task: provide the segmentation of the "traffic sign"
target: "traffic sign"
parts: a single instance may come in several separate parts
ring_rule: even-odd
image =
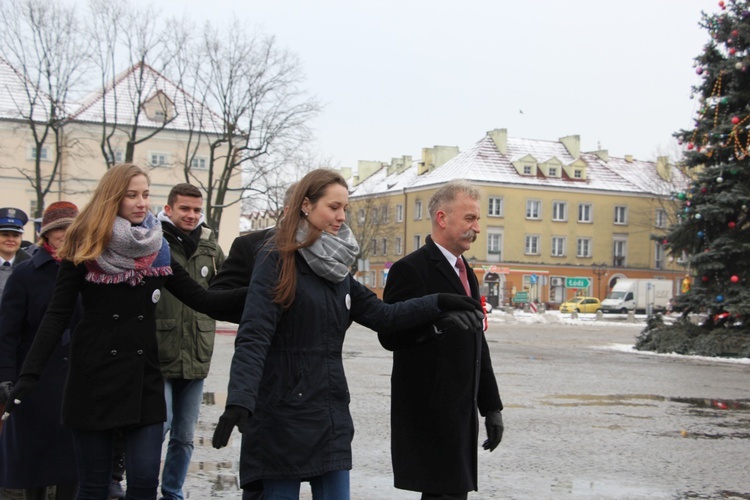
[[[528,292],[517,292],[513,298],[513,301],[517,303],[524,303],[529,301],[529,296]]]
[[[537,284],[538,280],[538,276],[535,274],[531,274],[530,279],[530,284]]]
[[[590,279],[585,277],[567,277],[565,281],[565,288],[574,288],[585,289],[590,286]]]

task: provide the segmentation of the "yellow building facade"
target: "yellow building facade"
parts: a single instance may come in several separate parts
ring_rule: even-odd
[[[419,162],[403,156],[385,164],[362,162],[356,176],[350,177],[350,223],[364,250],[357,277],[381,295],[390,264],[422,245],[432,229],[426,204],[437,188],[453,179],[465,179],[478,188],[481,195],[481,232],[470,250],[464,254],[474,269],[489,301],[495,306],[524,300],[547,303],[553,307],[574,295],[590,295],[603,299],[618,278],[650,278],[671,280],[677,292],[685,267],[666,256],[662,239],[676,210],[672,194],[686,189],[687,178],[663,157],[652,163],[629,158],[610,158],[606,151],[580,152],[577,135],[553,141],[508,138],[506,129],[491,130],[467,152],[443,147],[425,148]]]

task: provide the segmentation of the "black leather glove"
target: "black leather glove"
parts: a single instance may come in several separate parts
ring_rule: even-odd
[[[6,404],[10,396],[11,391],[13,387],[13,381],[4,381],[0,383],[0,404]]]
[[[226,446],[233,429],[236,425],[241,430],[244,425],[250,416],[250,411],[240,406],[230,405],[226,407],[224,412],[220,418],[215,429],[212,440],[212,444],[214,448],[218,449]]]
[[[10,392],[5,407],[5,413],[2,419],[6,419],[8,415],[12,412],[16,404],[19,404],[31,394],[38,382],[38,377],[34,375],[23,375],[18,380]]]
[[[501,410],[496,410],[487,414],[485,418],[485,423],[488,439],[483,444],[483,448],[492,452],[501,442],[504,429]]]
[[[476,310],[466,311],[448,311],[441,313],[441,317],[435,322],[435,326],[439,333],[444,333],[452,329],[457,329],[462,332],[476,331],[478,329],[482,329],[484,316],[482,312]]]
[[[441,311],[456,310],[463,310],[470,311],[475,310],[482,311],[481,304],[472,298],[465,295],[446,293],[437,293],[437,304]]]

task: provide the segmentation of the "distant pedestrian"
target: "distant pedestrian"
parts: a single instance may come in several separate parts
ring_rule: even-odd
[[[0,297],[14,265],[30,258],[30,254],[21,249],[22,240],[22,236],[24,232],[24,227],[28,220],[26,213],[19,209],[10,207],[0,208]]]

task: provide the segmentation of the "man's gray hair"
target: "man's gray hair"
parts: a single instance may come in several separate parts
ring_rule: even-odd
[[[480,196],[478,189],[472,185],[468,181],[461,179],[448,182],[437,190],[430,198],[427,206],[430,219],[434,222],[437,211],[444,210],[447,205],[454,201],[458,194],[465,194],[474,200],[478,200]]]

